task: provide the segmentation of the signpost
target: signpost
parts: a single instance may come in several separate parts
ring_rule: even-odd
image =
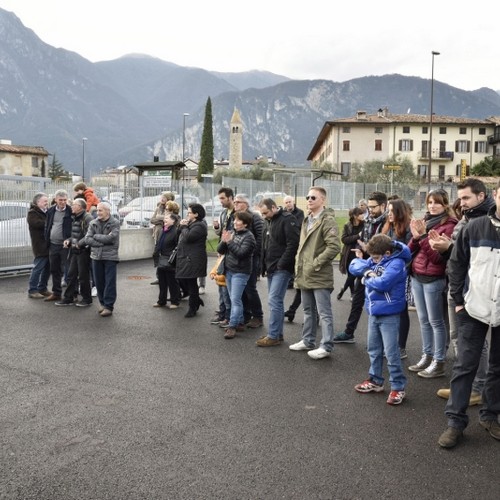
[[[391,175],[390,186],[391,184],[390,193],[392,196],[393,192],[393,181],[394,171],[397,170],[401,170],[402,167],[399,165],[382,165],[382,168],[385,170],[389,170],[391,171]]]

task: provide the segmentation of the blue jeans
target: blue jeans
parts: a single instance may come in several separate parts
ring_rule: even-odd
[[[400,319],[400,314],[395,314],[386,316],[378,316],[370,315],[368,321],[368,332],[367,349],[370,360],[370,366],[369,373],[370,379],[379,384],[384,384],[383,370],[384,352],[386,356],[391,390],[400,391],[405,389],[407,380],[402,370],[398,338]]]
[[[231,308],[231,302],[227,286],[219,286],[219,316],[224,320],[230,320]]]
[[[268,289],[269,317],[268,338],[277,339],[283,336],[284,314],[284,299],[288,288],[288,284],[293,274],[285,270],[280,270],[267,275]]]
[[[445,278],[435,280],[429,283],[421,283],[415,278],[411,280],[413,293],[418,319],[420,324],[422,343],[422,352],[432,357],[437,361],[444,361],[446,354],[447,332],[444,315],[443,300],[443,294],[446,284]]]
[[[249,274],[239,273],[234,273],[230,271],[226,271],[226,281],[231,303],[231,310],[229,324],[230,329],[244,323],[242,296],[246,285],[250,276]]]
[[[331,295],[332,289],[301,289],[301,295],[304,314],[304,322],[302,334],[302,339],[307,346],[314,347],[316,343],[317,323],[317,312],[319,313],[322,333],[322,338],[320,346],[330,353],[333,349],[333,339],[334,335],[333,328],[333,314],[331,304]]]
[[[458,356],[453,366],[450,388],[450,396],[444,412],[448,418],[448,426],[463,429],[467,426],[469,420],[466,412],[469,404],[469,400],[475,375],[479,365],[489,325],[470,317],[465,310],[461,310],[456,317],[458,329]],[[497,420],[500,413],[500,326],[491,328],[491,338],[488,370],[482,395],[483,401],[483,406],[480,411],[480,420]]]
[[[29,288],[28,293],[44,292],[47,291],[49,276],[50,278],[50,271],[49,256],[44,256],[42,257],[36,257],[33,262],[33,266],[30,277],[29,282]]]
[[[93,270],[93,275],[99,301],[102,306],[107,309],[113,311],[117,296],[116,278],[117,272],[117,266],[118,262],[109,260],[92,260]]]

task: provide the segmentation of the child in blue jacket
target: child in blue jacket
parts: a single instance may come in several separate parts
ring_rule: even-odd
[[[377,234],[370,239],[365,249],[371,258],[363,259],[362,250],[355,250],[357,258],[352,261],[348,270],[354,275],[363,277],[365,288],[365,308],[369,316],[368,327],[368,345],[367,349],[370,359],[369,378],[354,387],[359,393],[380,392],[384,391],[383,362],[385,353],[389,375],[391,391],[387,400],[387,404],[396,405],[401,404],[405,396],[406,378],[402,370],[398,338],[400,314],[406,306],[405,287],[407,274],[406,265],[411,259],[411,253],[408,247],[399,241],[395,241],[385,234]]]

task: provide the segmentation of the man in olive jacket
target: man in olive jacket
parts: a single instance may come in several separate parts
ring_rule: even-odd
[[[307,203],[308,216],[304,219],[301,230],[300,241],[295,262],[295,287],[301,289],[302,301],[304,312],[304,322],[301,341],[288,347],[294,351],[308,351],[308,355],[313,359],[320,359],[328,357],[333,349],[333,316],[330,296],[333,289],[333,261],[340,251],[341,245],[338,227],[333,210],[326,208],[326,192],[323,188],[313,186],[306,197]],[[315,348],[316,344],[317,320],[316,314],[319,314],[322,332],[322,339],[319,348]]]

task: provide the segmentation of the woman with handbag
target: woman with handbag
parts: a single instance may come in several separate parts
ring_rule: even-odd
[[[187,218],[180,221],[179,229],[180,233],[177,250],[176,267],[176,273],[177,279],[181,281],[189,295],[189,309],[185,316],[189,318],[195,316],[200,306],[205,306],[199,295],[198,278],[207,276],[207,257],[206,244],[208,232],[208,228],[205,219],[205,210],[202,204],[196,203],[192,203],[188,205]]]
[[[179,216],[173,213],[166,212],[164,218],[163,229],[158,239],[155,249],[155,254],[158,260],[157,271],[157,275],[159,283],[159,294],[157,303],[152,307],[165,307],[167,302],[167,294],[170,293],[170,309],[175,309],[179,307],[181,296],[180,288],[176,276],[175,262],[172,264],[173,256],[177,248],[178,232],[177,226],[179,222]]]

